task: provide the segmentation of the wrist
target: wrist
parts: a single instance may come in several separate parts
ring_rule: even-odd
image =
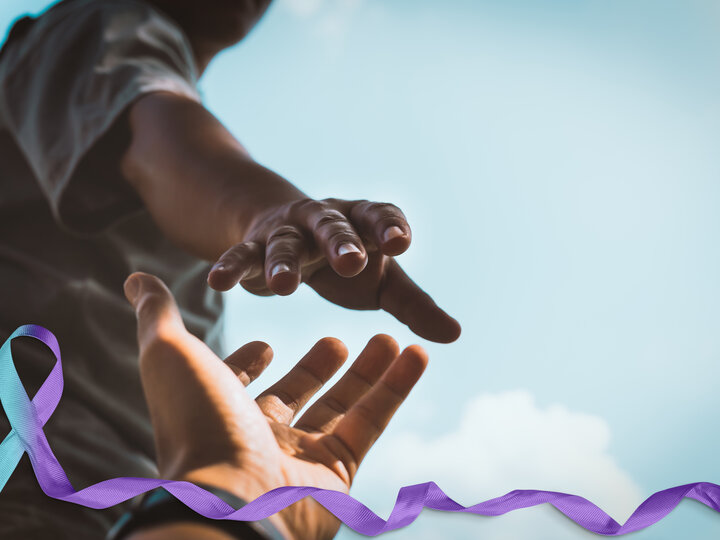
[[[132,503],[130,511],[123,515],[108,533],[105,540],[178,540],[203,538],[209,540],[286,540],[286,536],[266,519],[255,521],[242,521],[208,518],[192,510],[165,489],[159,488],[148,492]],[[248,502],[224,490],[208,485],[198,485],[203,489],[219,498],[231,507],[239,509],[245,506]]]
[[[176,475],[171,475],[170,478],[174,480],[185,481],[198,485],[207,485],[222,489],[249,503],[261,495],[277,486],[270,487],[249,472],[230,464],[218,464],[192,470]],[[278,530],[286,540],[295,540],[295,537],[280,513],[276,513],[267,518]]]
[[[240,243],[250,240],[255,240],[255,232],[261,229],[263,224],[268,218],[294,202],[309,199],[306,195],[287,180],[249,158],[246,166],[244,188],[236,193],[237,197],[231,197],[226,201],[230,206],[228,210],[235,216],[232,234],[235,243]]]

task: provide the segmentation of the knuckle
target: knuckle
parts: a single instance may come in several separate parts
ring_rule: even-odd
[[[227,262],[238,262],[249,258],[253,255],[257,248],[257,244],[253,243],[241,243],[228,250],[221,258],[222,261]]]
[[[408,227],[406,218],[400,209],[395,205],[388,203],[377,203],[372,213],[372,220],[377,228],[383,230],[391,226],[398,226],[406,230]]]
[[[283,250],[274,253],[266,258],[264,271],[266,276],[270,276],[274,268],[279,264],[285,264],[290,270],[295,271],[297,268],[297,262],[298,258],[294,252],[287,250]]]
[[[345,215],[337,210],[331,209],[332,210],[327,210],[321,213],[315,222],[315,230],[330,228],[338,228],[349,229],[349,223]]]
[[[385,216],[386,215],[391,215],[395,216],[402,213],[399,208],[395,205],[391,203],[379,202],[370,203],[368,210],[371,212]]]
[[[326,237],[326,243],[330,245],[341,244],[345,243],[362,244],[362,243],[357,237],[354,233],[346,229],[341,229],[332,231]]]
[[[296,227],[292,225],[282,225],[274,230],[270,235],[268,239],[268,246],[280,244],[297,243],[303,241],[304,237],[303,233]]]
[[[376,222],[383,220],[386,222],[390,220],[399,221],[405,221],[405,217],[402,211],[395,205],[391,203],[370,201],[362,201],[353,207],[352,216],[354,220],[368,222]]]
[[[379,435],[384,429],[385,426],[380,422],[378,420],[377,416],[377,412],[364,403],[358,401],[354,406],[358,412],[373,429],[373,438],[376,440]]]
[[[267,391],[259,396],[258,401],[262,404],[262,408],[265,414],[270,416],[274,420],[278,422],[282,422],[286,420],[288,416],[292,416],[293,412],[299,409],[300,404],[295,398],[285,391],[278,389],[271,392]]]
[[[334,413],[340,415],[344,415],[347,411],[347,407],[340,402],[339,399],[332,396],[328,396],[322,401],[323,405],[324,405]]]
[[[304,251],[304,245],[305,237],[296,227],[290,226],[284,226],[275,230],[268,242],[265,255],[265,264],[266,272],[271,271],[272,268],[279,263],[284,263],[293,268],[296,266],[298,260]]]
[[[373,203],[366,199],[360,199],[352,202],[352,211],[353,215],[359,214],[363,214],[366,212],[369,205]]]
[[[344,199],[332,198],[327,198],[320,201],[325,204],[326,207],[338,210],[344,212],[354,204],[354,201],[349,201]]]
[[[292,202],[290,208],[290,214],[301,219],[303,218],[301,217],[315,214],[324,210],[329,206],[327,202],[323,200],[319,200],[308,198]]]

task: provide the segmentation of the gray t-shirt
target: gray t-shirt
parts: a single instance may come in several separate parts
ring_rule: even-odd
[[[198,100],[196,71],[188,39],[172,20],[140,0],[69,0],[15,31],[0,57],[0,299],[0,343],[21,324],[39,324],[56,334],[62,351],[65,385],[61,402],[45,428],[49,442],[76,489],[115,476],[155,476],[153,438],[138,374],[135,317],[123,294],[122,283],[133,270],[152,273],[164,280],[176,297],[188,329],[220,353],[221,296],[205,284],[209,264],[185,253],[165,238],[119,172],[118,162],[129,137],[124,114],[136,98],[154,91],[173,92]],[[42,494],[25,458],[0,496],[0,538],[63,538],[98,538],[121,510],[96,511],[54,501]],[[24,385],[33,393],[48,375],[53,355],[36,341],[23,338],[13,343],[13,354]],[[0,436],[10,430],[4,413],[0,417]],[[56,529],[54,536],[40,532]]]

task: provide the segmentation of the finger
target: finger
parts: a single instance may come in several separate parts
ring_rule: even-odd
[[[380,308],[395,316],[399,321],[405,324],[415,333],[419,336],[434,342],[447,343],[455,341],[461,333],[461,328],[458,322],[435,304],[431,297],[416,285],[405,273],[395,260],[389,260],[384,283],[380,292]]]
[[[366,454],[381,434],[400,405],[423,373],[428,361],[425,351],[420,346],[410,346],[393,362],[380,379],[347,413],[338,423],[331,435],[331,439],[337,439],[342,443],[340,447],[350,453],[343,458],[348,470],[352,474],[356,471]]]
[[[367,254],[362,241],[353,226],[344,214],[326,201],[309,200],[295,207],[300,219],[312,233],[316,244],[323,252],[329,264],[335,272],[344,277],[352,277],[361,272],[367,264]]]
[[[306,252],[306,240],[302,233],[297,227],[287,225],[278,228],[268,238],[265,253],[265,277],[268,288],[277,295],[288,295],[295,291],[299,285],[301,280],[300,269],[300,263]]]
[[[381,334],[372,338],[350,368],[337,383],[306,411],[294,427],[308,431],[329,433],[355,402],[363,396],[379,379],[399,353],[399,348],[394,339],[389,336]]]
[[[395,256],[406,251],[411,244],[411,229],[402,211],[394,205],[387,203],[381,203],[366,201],[360,201],[353,206],[350,214],[352,222],[356,225],[361,235],[371,239],[384,255]]]
[[[333,338],[324,338],[316,343],[312,348],[291,371],[257,398],[257,404],[266,416],[277,422],[289,424],[295,415],[340,367],[347,358],[347,349],[341,341]]]
[[[259,341],[255,341],[244,345],[228,356],[224,361],[233,371],[244,386],[247,386],[261,374],[270,363],[273,357],[273,352],[270,346],[266,343]]]
[[[161,337],[166,337],[181,332],[186,332],[178,307],[171,293],[160,279],[152,275],[140,272],[135,272],[128,277],[124,284],[124,290],[126,297],[135,309],[137,320],[137,329],[138,341],[141,352],[152,342]]]
[[[208,284],[214,289],[220,291],[226,291],[232,288],[240,281],[251,278],[263,274],[263,266],[262,249],[260,245],[254,242],[248,242],[235,245],[225,252],[217,261],[210,271],[208,277]]]

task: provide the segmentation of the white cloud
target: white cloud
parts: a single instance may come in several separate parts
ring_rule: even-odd
[[[642,501],[641,492],[626,472],[619,467],[608,452],[610,428],[602,418],[571,411],[559,404],[540,409],[527,391],[514,391],[495,395],[483,394],[470,401],[461,416],[458,428],[431,440],[407,433],[382,438],[361,469],[353,495],[386,518],[394,502],[394,495],[402,485],[434,481],[452,498],[465,505],[474,504],[503,494],[514,489],[540,489],[567,492],[583,496],[596,504],[622,523]],[[519,510],[501,517],[482,518],[425,511],[413,526],[392,535],[393,539],[410,538],[482,538],[486,540],[521,538],[528,540],[597,537],[582,530],[548,505],[531,509]],[[341,537],[352,538],[354,534],[345,530]]]

